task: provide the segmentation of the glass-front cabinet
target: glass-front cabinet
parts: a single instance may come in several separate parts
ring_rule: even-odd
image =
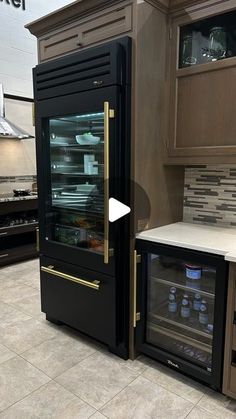
[[[232,2],[218,2],[217,6],[205,3],[193,8],[190,13],[172,15],[171,19],[170,36],[170,90],[168,132],[167,145],[171,164],[189,164],[189,156],[192,164],[216,164],[220,161],[225,164],[229,163],[236,151],[235,132],[236,134],[235,107],[236,88],[235,83],[236,59],[236,10],[232,10]]]
[[[180,28],[179,51],[179,68],[193,66],[217,61],[236,56],[236,12],[234,11],[207,18],[203,20],[198,20],[190,24],[181,26]]]
[[[147,353],[151,355],[155,354],[168,364],[189,374],[192,369],[206,380],[213,376],[216,378],[215,373],[222,368],[221,361],[223,346],[222,331],[225,315],[224,311],[225,297],[225,284],[226,280],[224,262],[223,258],[164,246],[157,246],[154,250],[152,244],[147,252],[141,250],[142,264],[140,268],[139,285],[139,304],[141,321],[137,323],[138,340],[141,350],[148,348]],[[142,241],[139,241],[141,248],[143,247]]]
[[[51,118],[49,122],[50,132],[50,156],[51,178],[51,208],[46,227],[47,239],[66,244],[70,246],[84,248],[92,252],[104,253],[104,113],[102,109],[101,112],[80,114]]]

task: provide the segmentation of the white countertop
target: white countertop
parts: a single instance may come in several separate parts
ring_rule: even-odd
[[[172,224],[141,232],[135,237],[138,239],[146,240],[163,244],[175,246],[209,253],[225,256],[225,260],[233,262],[236,262],[236,228],[232,228],[213,227],[205,225],[193,224],[180,222],[178,223]]]

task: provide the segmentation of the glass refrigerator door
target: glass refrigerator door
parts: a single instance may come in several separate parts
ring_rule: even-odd
[[[48,212],[46,216],[46,240],[62,243],[71,246],[85,249],[90,252],[96,252],[103,255],[105,261],[108,249],[108,205],[109,151],[108,147],[109,119],[108,109],[105,104],[105,110],[101,109],[101,112],[52,117],[49,121],[51,178],[49,194],[49,201]]]
[[[216,272],[214,267],[194,264],[189,260],[183,261],[170,257],[151,254],[148,259],[147,320],[146,337],[146,341],[153,345],[157,346],[166,350],[201,367],[210,372],[212,368],[213,336],[214,330],[214,315]]]

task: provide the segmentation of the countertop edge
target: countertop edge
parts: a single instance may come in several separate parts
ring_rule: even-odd
[[[232,262],[236,262],[236,229],[232,235],[232,230],[228,231],[224,228],[222,228],[223,240],[223,244],[221,241],[221,246],[214,246],[214,241],[216,241],[215,233],[220,233],[221,228],[217,227],[215,231],[213,226],[207,226],[210,231],[204,230],[203,236],[199,241],[199,234],[203,228],[205,230],[205,226],[202,225],[179,222],[159,227],[141,232],[136,235],[136,240],[148,241],[149,242],[177,247],[179,248],[202,252],[219,256],[223,256],[226,261]],[[186,243],[183,239],[179,240],[176,234],[180,236],[187,233],[187,238]],[[192,242],[191,235],[193,235],[198,229],[198,234],[196,234],[196,240]],[[204,238],[204,234],[209,234],[210,239],[208,244],[206,237]],[[214,233],[211,239],[211,231]],[[207,244],[203,243],[205,238]],[[232,241],[232,247],[229,245]]]

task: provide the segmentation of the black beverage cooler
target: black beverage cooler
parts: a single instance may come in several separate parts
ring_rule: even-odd
[[[141,257],[141,264],[138,265],[137,292],[138,301],[137,308],[140,315],[140,320],[137,324],[136,334],[138,350],[166,364],[173,368],[205,383],[217,390],[221,390],[222,384],[224,337],[227,287],[227,265],[223,257],[155,243],[143,240],[137,240],[137,250]]]
[[[36,110],[37,160],[38,172],[41,282],[42,309],[46,314],[48,320],[69,325],[107,344],[112,351],[125,358],[128,356],[128,332],[129,266],[129,215],[113,223],[109,223],[109,198],[114,198],[130,206],[130,139],[131,39],[126,37],[115,41],[36,66],[34,70],[34,87]]]

